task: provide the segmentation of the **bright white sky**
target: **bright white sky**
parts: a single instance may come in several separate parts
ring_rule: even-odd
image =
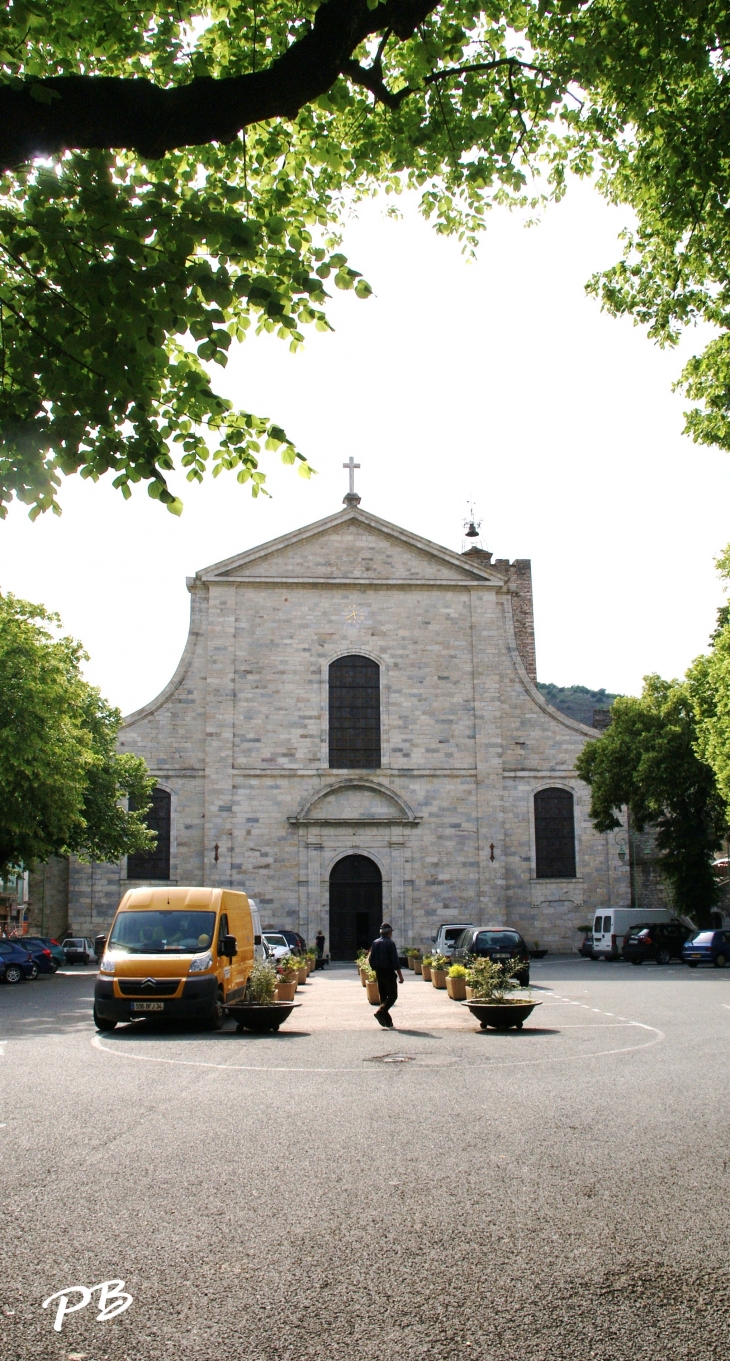
[[[0,529],[0,587],[59,611],[66,629],[82,640],[91,658],[86,674],[126,713],[152,698],[170,678],[185,643],[190,605],[184,579],[197,569],[339,510],[348,482],[341,465],[351,454],[363,465],[356,482],[363,508],[459,551],[467,500],[475,502],[484,544],[498,556],[532,558],[539,679],[637,693],[645,672],[677,676],[705,646],[723,595],[712,562],[730,537],[727,507],[730,459],[719,451],[695,446],[681,435],[684,402],[670,387],[700,337],[691,334],[680,352],[659,352],[631,322],[611,319],[583,291],[590,273],[617,260],[622,217],[587,186],[576,184],[540,226],[525,230],[518,215],[495,211],[475,265],[464,261],[457,244],[437,237],[410,207],[400,223],[384,218],[384,200],[365,206],[347,228],[344,250],[375,288],[368,302],[336,291],[330,311],[336,334],[309,333],[306,349],[294,357],[276,338],[249,339],[215,375],[225,392],[249,409],[279,421],[319,471],[308,483],[267,454],[272,500],[256,500],[226,474],[200,487],[180,483],[185,513],[177,520],[139,489],[127,504],[110,486],[69,479],[61,492],[64,515],[29,523],[25,509],[15,505]]]

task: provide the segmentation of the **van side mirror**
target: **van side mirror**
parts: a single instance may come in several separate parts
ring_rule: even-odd
[[[221,944],[220,953],[230,959],[238,954],[236,937],[230,934],[223,936]]]
[[[261,945],[262,943],[262,937],[260,934],[254,936],[254,945]]]

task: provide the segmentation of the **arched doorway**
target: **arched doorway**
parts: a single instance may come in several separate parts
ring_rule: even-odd
[[[382,875],[376,863],[365,855],[349,855],[339,860],[334,866],[330,875],[330,955],[332,959],[352,960],[360,948],[368,948],[378,934],[382,916]]]

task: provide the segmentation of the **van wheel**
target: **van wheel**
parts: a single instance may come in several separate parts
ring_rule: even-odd
[[[93,1014],[93,1018],[96,1029],[102,1032],[112,1031],[116,1026],[118,1022],[114,1019],[109,1019],[101,1016],[94,1005]]]
[[[724,968],[727,962],[725,954],[718,954],[714,961],[715,967],[720,968]]]
[[[671,957],[669,951],[665,949],[662,949],[658,951],[657,950],[656,959],[657,964],[662,965],[669,965]]]
[[[222,989],[218,988],[209,1021],[209,1025],[212,1030],[219,1031],[225,1023],[226,1017],[224,1006],[224,1001]]]

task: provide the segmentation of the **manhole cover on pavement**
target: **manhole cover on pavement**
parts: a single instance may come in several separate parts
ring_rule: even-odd
[[[393,1063],[403,1063],[413,1061],[415,1056],[398,1053],[391,1053],[389,1054],[373,1056],[363,1061],[366,1062]]]

